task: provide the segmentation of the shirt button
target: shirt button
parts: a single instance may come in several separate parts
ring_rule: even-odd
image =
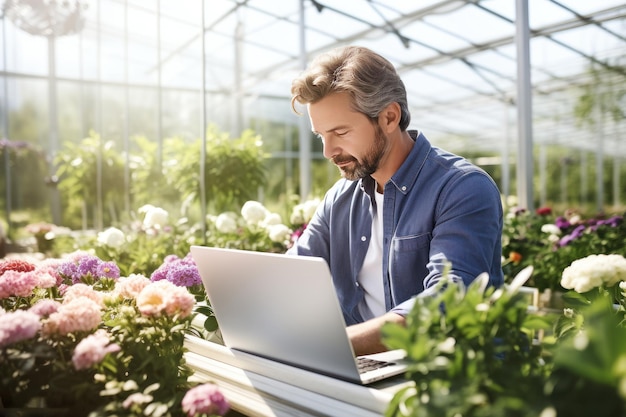
[[[365,242],[367,240],[366,236],[362,236],[361,239],[361,241]]]
[[[355,283],[356,288],[357,287],[359,287],[359,283],[357,280]]]
[[[406,186],[402,186],[401,189],[402,191],[406,191],[407,187]]]

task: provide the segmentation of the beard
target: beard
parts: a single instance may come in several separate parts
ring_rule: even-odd
[[[374,122],[375,132],[374,141],[363,157],[361,162],[352,156],[345,156],[339,155],[332,158],[332,162],[336,164],[351,162],[351,164],[338,168],[343,178],[354,181],[365,177],[371,175],[378,170],[380,162],[384,156],[388,143],[388,139],[378,124]]]

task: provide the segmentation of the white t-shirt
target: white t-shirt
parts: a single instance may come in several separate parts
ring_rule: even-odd
[[[383,194],[376,192],[375,196],[377,209],[374,215],[372,223],[371,237],[368,250],[362,267],[357,279],[361,288],[365,294],[364,300],[359,304],[359,310],[364,319],[367,320],[382,315],[386,313],[382,271],[383,224]]]

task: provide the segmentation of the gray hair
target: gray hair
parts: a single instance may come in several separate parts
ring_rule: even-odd
[[[350,46],[332,50],[325,54],[319,56],[313,61],[308,69],[292,82],[291,92],[292,96],[291,104],[293,111],[299,114],[295,107],[296,101],[301,104],[315,103],[330,94],[340,92],[348,92],[352,98],[352,105],[354,110],[364,114],[373,120],[391,103],[398,103],[401,109],[400,130],[406,130],[410,122],[406,91],[404,84],[393,66],[387,59],[364,47]]]

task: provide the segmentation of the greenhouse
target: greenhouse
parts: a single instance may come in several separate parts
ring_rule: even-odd
[[[0,0],[0,414],[33,408],[68,415],[441,416],[626,416],[626,75],[626,3],[615,0],[174,0]],[[235,353],[205,288],[192,246],[277,255],[309,255],[326,259],[355,356],[359,350],[353,328],[391,314],[402,317],[400,325],[386,321],[375,331],[382,350],[404,351],[409,372],[365,387],[277,358],[252,359]],[[308,99],[304,75],[322,54],[359,46],[388,61],[406,89],[406,106],[398,99],[368,115],[352,89]],[[372,146],[343,139],[358,124],[326,122],[348,114],[370,120]],[[432,144],[423,160],[416,150],[399,151],[405,144]],[[350,101],[346,114],[334,108],[348,90]],[[340,187],[353,193],[350,205],[337,197]],[[386,92],[382,78],[367,103]],[[332,74],[335,89],[343,69]]]

